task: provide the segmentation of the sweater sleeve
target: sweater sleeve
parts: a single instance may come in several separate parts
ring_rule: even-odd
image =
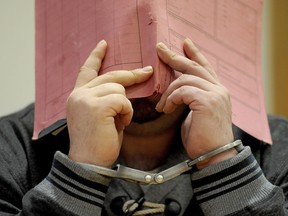
[[[192,183],[193,191],[200,206],[205,215],[281,215],[285,215],[283,208],[285,199],[282,190],[278,187],[270,183],[263,174],[261,169],[251,152],[250,147],[246,147],[238,155],[232,158],[214,165],[205,168],[192,174]]]
[[[23,203],[27,207],[25,211],[29,212],[29,215],[77,215],[82,216],[97,215],[101,215],[104,200],[107,189],[111,179],[107,178],[85,169],[84,167],[72,161],[65,155],[59,152],[56,152],[51,170],[47,177],[24,197]]]
[[[52,136],[38,141],[32,142],[31,138],[33,132],[34,106],[33,104],[20,111],[4,117],[0,118],[0,215],[19,215],[23,216],[46,215],[73,215],[101,215],[103,201],[110,179],[101,176],[93,172],[86,170],[69,159],[65,154],[67,151],[67,140],[66,135],[61,138]]]

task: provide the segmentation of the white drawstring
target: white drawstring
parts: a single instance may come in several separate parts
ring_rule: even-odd
[[[165,205],[163,204],[155,203],[144,201],[142,205],[143,207],[147,207],[147,209],[139,210],[136,209],[139,207],[139,203],[137,201],[133,200],[129,200],[125,202],[122,209],[124,213],[133,212],[132,216],[139,216],[151,214],[164,213],[165,209]]]

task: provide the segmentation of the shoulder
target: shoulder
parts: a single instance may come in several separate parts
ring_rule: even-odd
[[[258,145],[254,146],[253,150],[262,168],[264,173],[270,182],[277,185],[281,185],[288,181],[288,165],[288,119],[284,117],[280,116],[272,115],[268,115],[268,120],[270,128],[272,139],[272,145],[267,144],[262,142]]]
[[[34,185],[43,179],[47,175],[50,170],[54,155],[58,150],[64,153],[68,153],[69,143],[69,138],[67,130],[63,131],[59,136],[48,135],[38,140],[32,140],[34,125],[34,104],[30,104],[30,105],[17,112],[11,114],[0,118],[0,174],[6,170],[6,172],[16,176],[23,176],[27,175],[34,178],[30,180]]]
[[[7,192],[15,190],[15,188],[21,188],[21,191],[26,191],[28,183],[28,174],[29,164],[27,160],[27,146],[30,146],[32,140],[31,138],[33,130],[34,108],[34,104],[32,104],[19,111],[6,116],[0,117],[0,179],[1,183],[0,188],[3,193],[5,192],[7,197],[12,196]],[[7,188],[3,191],[3,187]]]
[[[288,118],[282,116],[270,115],[269,114],[268,118],[271,134],[273,142],[274,143],[281,142],[285,142],[288,144]],[[286,145],[286,146],[288,149],[288,145]]]
[[[31,104],[17,112],[4,116],[0,118],[0,137],[1,143],[6,142],[10,143],[14,142],[18,139],[19,140],[30,142],[32,137],[34,120],[34,104]]]

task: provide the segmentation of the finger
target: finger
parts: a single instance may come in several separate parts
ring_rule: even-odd
[[[102,64],[102,60],[104,59],[107,47],[107,44],[105,40],[101,40],[92,51],[81,68],[77,78],[75,87],[79,87],[87,83],[96,77],[98,77],[97,76]]]
[[[165,63],[175,70],[179,71],[183,73],[198,76],[209,81],[213,83],[217,82],[213,76],[206,69],[196,62],[189,59],[183,56],[177,54],[169,49],[168,48],[165,44],[160,42],[156,46],[157,52],[160,59]]]
[[[215,88],[214,84],[196,76],[183,74],[175,80],[170,84],[166,90],[162,95],[156,107],[156,108],[158,111],[162,111],[168,96],[171,95],[174,91],[183,86],[192,86],[205,91],[211,91],[215,90]]]
[[[176,90],[171,93],[166,100],[163,108],[163,112],[168,113],[170,113],[174,111],[179,105],[184,104],[188,105],[191,110],[195,112],[195,111],[199,110],[204,107],[207,103],[204,101],[208,101],[209,97],[206,91],[203,90],[195,87],[187,86],[182,86]]]
[[[92,87],[100,85],[106,83],[117,83],[123,85],[124,87],[133,85],[139,83],[141,83],[149,79],[153,73],[153,69],[151,65],[146,67],[129,71],[127,70],[122,70],[109,72],[97,77],[98,78],[94,79],[87,84],[87,87]]]
[[[92,89],[92,93],[91,96],[101,97],[104,96],[111,94],[117,94],[126,95],[125,90],[125,88],[121,85],[117,83],[104,83],[104,84],[90,88],[91,91]]]
[[[130,124],[132,118],[133,112],[132,104],[131,103],[124,95],[118,94],[110,94],[112,95],[107,95],[101,98],[103,102],[103,108],[104,108],[103,112],[103,116],[108,116],[116,118],[114,117],[118,116],[118,121],[119,119],[121,123],[126,126]],[[107,107],[110,107],[108,110]],[[104,105],[105,103],[105,107]]]
[[[184,51],[188,58],[196,62],[200,65],[204,67],[204,68],[208,70],[213,77],[217,78],[217,76],[214,70],[209,62],[206,58],[195,45],[189,38],[186,38],[184,41],[184,46],[183,44]]]

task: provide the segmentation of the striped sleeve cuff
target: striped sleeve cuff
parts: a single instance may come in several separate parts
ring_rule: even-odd
[[[245,147],[238,155],[232,158],[201,170],[192,174],[192,183],[193,191],[201,208],[205,215],[225,215],[237,212],[244,208],[253,206],[272,196],[274,187],[264,176],[260,167],[251,152],[250,147]]]
[[[102,176],[98,174],[85,169],[85,168],[69,159],[67,156],[59,152],[56,152],[51,170],[49,174],[43,182],[39,185],[37,189],[42,191],[51,201],[57,203],[59,207],[63,208],[64,211],[73,212],[77,215],[89,215],[93,212],[101,212],[107,190],[111,179]]]

